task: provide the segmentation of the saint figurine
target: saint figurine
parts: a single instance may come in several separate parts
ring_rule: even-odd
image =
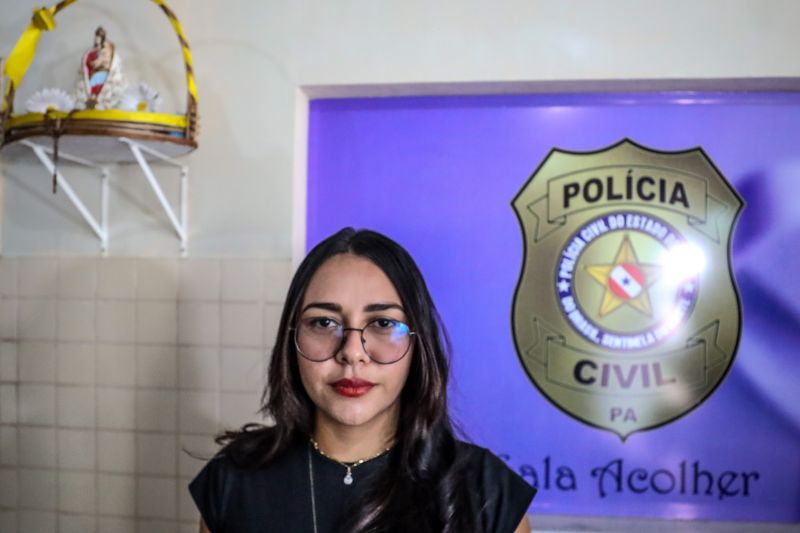
[[[94,45],[83,54],[79,79],[76,89],[75,98],[77,106],[89,109],[110,109],[116,107],[119,102],[127,84],[122,73],[120,56],[116,53],[114,44],[106,39],[106,32],[102,27],[98,27],[95,33]]]

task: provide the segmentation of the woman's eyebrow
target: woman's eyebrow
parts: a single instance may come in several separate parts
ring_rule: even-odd
[[[303,307],[301,313],[311,309],[321,309],[340,313],[342,312],[342,308],[340,304],[329,302],[311,302]],[[405,312],[403,308],[399,304],[388,302],[384,303],[372,303],[364,306],[363,311],[366,312],[371,312],[382,311],[390,309],[396,309],[402,312]]]
[[[403,308],[399,305],[395,303],[373,303],[365,306],[363,309],[365,312],[369,312],[382,311],[390,309],[396,309],[402,312],[405,312]]]
[[[342,309],[341,305],[335,303],[325,302],[313,302],[308,304],[303,308],[301,312],[305,312],[309,309],[315,308],[320,309],[327,310],[341,313]]]

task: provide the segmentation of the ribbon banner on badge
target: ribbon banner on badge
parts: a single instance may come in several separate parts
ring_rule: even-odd
[[[627,438],[631,433],[664,425],[690,412],[712,394],[732,365],[741,330],[741,307],[730,264],[730,241],[733,227],[744,203],[701,148],[676,152],[653,151],[627,139],[609,148],[586,154],[553,149],[512,201],[524,235],[524,261],[514,297],[512,324],[517,354],[534,385],[557,407],[581,421]]]

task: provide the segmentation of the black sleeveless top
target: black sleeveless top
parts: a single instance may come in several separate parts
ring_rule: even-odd
[[[352,469],[352,484],[344,484],[346,469],[340,464],[321,455],[306,444],[299,444],[268,465],[257,469],[238,469],[226,455],[218,455],[209,462],[189,485],[190,492],[206,524],[212,533],[314,533],[314,514],[316,518],[318,533],[339,533],[338,527],[349,507],[357,502],[372,478],[388,467],[390,452]],[[484,533],[512,533],[522,520],[536,491],[489,451],[471,444],[459,443],[459,453],[466,454],[468,491],[474,502],[476,526]],[[312,510],[312,486],[314,494]]]

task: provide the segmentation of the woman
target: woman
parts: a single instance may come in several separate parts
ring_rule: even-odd
[[[531,531],[525,513],[535,491],[488,451],[456,440],[446,405],[448,366],[445,335],[424,280],[410,255],[395,242],[375,232],[344,229],[317,245],[302,262],[290,286],[272,356],[261,412],[276,423],[272,426],[246,425],[241,431],[224,433],[218,441],[226,445],[189,486],[202,517],[201,531],[224,532],[466,532],[509,533]]]

